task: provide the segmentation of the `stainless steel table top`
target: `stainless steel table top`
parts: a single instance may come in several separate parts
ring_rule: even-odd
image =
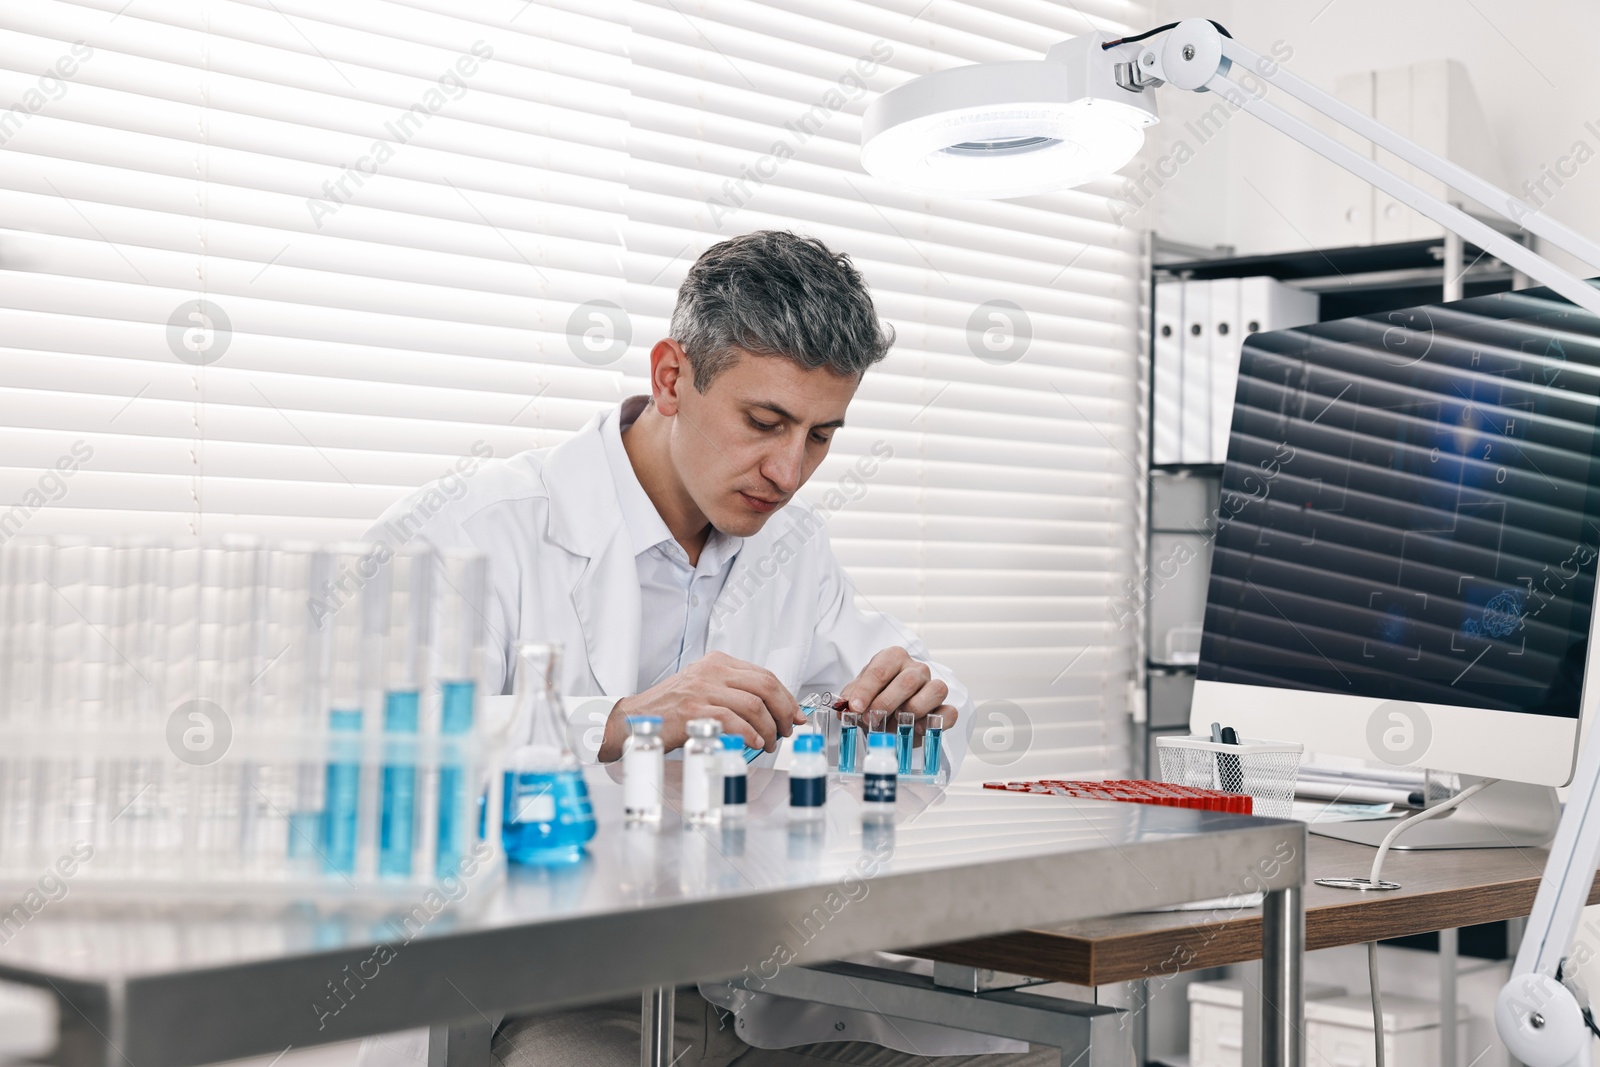
[[[63,998],[63,1045],[57,1063],[180,1067],[400,1029],[609,998],[658,985],[731,977],[755,990],[780,967],[879,949],[899,948],[1304,883],[1305,827],[1297,823],[1129,804],[1100,803],[954,787],[903,786],[895,825],[864,826],[857,796],[833,782],[825,820],[812,828],[790,823],[784,774],[752,771],[750,815],[742,827],[688,828],[669,810],[659,828],[624,825],[620,788],[605,771],[588,770],[600,831],[582,862],[560,870],[513,868],[503,887],[471,890],[456,909],[438,907],[453,887],[405,912],[383,915],[284,913],[268,917],[196,910],[109,911],[64,900],[50,904],[0,947],[0,977],[50,986]]]

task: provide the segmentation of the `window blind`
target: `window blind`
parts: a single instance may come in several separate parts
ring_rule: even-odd
[[[980,705],[971,778],[1123,770],[1137,626],[1118,627],[1107,603],[1134,575],[1140,504],[1139,240],[1110,221],[1110,183],[1010,203],[929,199],[877,184],[857,164],[860,115],[870,97],[927,71],[977,61],[1036,58],[1063,37],[1142,26],[1143,10],[1128,3],[789,0],[340,0],[49,0],[0,10],[0,361],[0,498],[16,502],[4,531],[351,537],[408,488],[480,459],[558,443],[600,409],[645,388],[649,346],[666,332],[677,285],[701,250],[754,228],[794,228],[851,254],[900,339],[888,361],[868,375],[830,457],[807,488],[865,605],[897,615],[964,678]]]

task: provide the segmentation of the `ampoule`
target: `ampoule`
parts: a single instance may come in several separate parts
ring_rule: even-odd
[[[896,740],[897,770],[899,774],[908,775],[912,772],[914,743],[915,715],[909,711],[902,711],[896,714],[897,735]]]
[[[662,816],[662,799],[664,768],[664,749],[661,734],[662,720],[657,716],[628,716],[630,735],[623,754],[624,798],[625,815],[632,822],[659,822]]]
[[[723,788],[721,725],[717,720],[709,718],[692,719],[687,723],[688,739],[683,750],[682,817],[688,824],[700,825],[714,822],[719,818]]]
[[[944,726],[944,717],[941,713],[933,712],[925,716],[925,728],[923,744],[923,774],[931,776],[938,774],[940,769],[942,734]]]
[[[791,818],[801,820],[821,819],[824,813],[827,769],[823,737],[817,733],[805,733],[794,736],[794,754],[789,773]]]
[[[839,714],[840,730],[838,757],[838,772],[852,774],[857,771],[858,743],[860,732],[861,718],[858,712],[846,710]]]
[[[892,816],[895,808],[897,788],[897,761],[895,755],[895,739],[886,732],[869,735],[867,756],[864,765],[863,804],[864,814],[877,817]]]
[[[723,734],[721,739],[722,749],[722,803],[721,820],[725,824],[742,821],[747,811],[747,766],[744,756],[745,745],[739,734]]]

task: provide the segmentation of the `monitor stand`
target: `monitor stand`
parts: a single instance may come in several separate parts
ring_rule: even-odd
[[[1540,847],[1552,841],[1561,816],[1555,788],[1502,780],[1487,788],[1452,811],[1418,823],[1405,831],[1390,848],[1397,850],[1465,848]],[[1310,832],[1320,836],[1378,846],[1400,818],[1414,813],[1405,811],[1395,818],[1341,823],[1311,824]]]

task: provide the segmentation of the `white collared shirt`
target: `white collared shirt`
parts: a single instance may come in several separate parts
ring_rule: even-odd
[[[713,528],[696,564],[691,564],[683,547],[677,542],[639,481],[621,437],[650,403],[650,397],[638,396],[622,402],[618,419],[606,421],[601,433],[625,526],[635,554],[641,598],[641,630],[636,692],[642,692],[705,656],[711,611],[744,540]]]

